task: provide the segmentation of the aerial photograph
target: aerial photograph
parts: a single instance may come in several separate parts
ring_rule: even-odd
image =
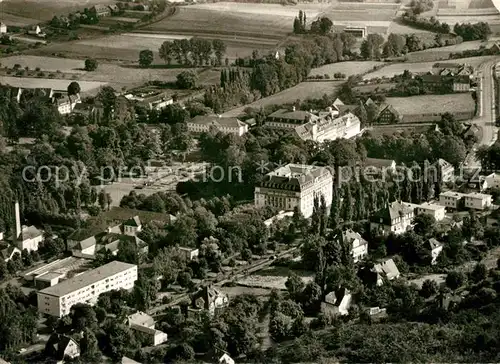
[[[0,364],[48,363],[198,364],[500,363],[500,53],[500,0],[0,0]]]

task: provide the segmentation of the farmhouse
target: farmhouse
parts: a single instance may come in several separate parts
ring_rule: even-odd
[[[473,75],[474,71],[473,67],[467,64],[449,63],[435,63],[432,68],[432,73],[436,75],[447,76],[453,76],[458,75],[462,76],[464,75],[469,76]]]
[[[328,168],[308,165],[289,164],[266,175],[260,185],[255,188],[255,205],[258,207],[271,206],[287,211],[292,211],[297,207],[306,218],[310,217],[313,213],[314,199],[323,195],[327,206],[331,206],[332,198],[333,177]]]
[[[370,219],[370,229],[386,235],[390,233],[401,234],[405,232],[412,227],[412,221],[415,215],[414,213],[414,209],[398,201],[394,201],[386,207],[373,214]]]
[[[392,105],[388,104],[386,105],[381,105],[379,111],[380,109],[380,111],[376,119],[378,123],[387,124],[391,124],[401,122],[402,118],[400,114]]]
[[[232,117],[223,117],[219,115],[198,115],[187,122],[187,126],[189,131],[193,133],[199,133],[208,132],[212,130],[226,134],[232,134],[240,136],[244,135],[248,130],[248,124],[245,123],[236,118]]]
[[[120,8],[115,4],[112,4],[108,6],[110,11],[111,11],[111,14],[116,14],[120,12]]]
[[[361,123],[358,117],[350,113],[349,114],[336,118],[330,116],[314,121],[316,122],[311,121],[305,124],[296,127],[295,131],[300,138],[305,141],[308,140],[315,141],[321,143],[327,140],[333,140],[341,138],[349,139],[361,133]]]
[[[91,12],[92,12],[98,17],[104,17],[109,16],[111,15],[111,11],[109,7],[104,5],[99,4],[97,5],[96,5],[91,8]]]

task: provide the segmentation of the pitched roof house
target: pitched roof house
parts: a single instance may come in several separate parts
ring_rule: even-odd
[[[348,229],[342,232],[343,238],[344,243],[350,247],[352,256],[355,263],[359,261],[365,257],[368,253],[368,243],[360,234],[356,232],[351,229]]]
[[[46,355],[50,356],[58,360],[70,359],[74,359],[80,356],[80,348],[77,342],[69,336],[57,334],[53,334],[49,339],[46,345],[45,349]]]
[[[391,203],[371,216],[370,221],[370,228],[383,234],[387,234],[391,233],[398,234],[402,234],[412,227],[412,221],[414,217],[414,209],[398,201],[396,201]]]
[[[321,312],[325,314],[334,315],[346,315],[349,313],[348,311],[352,303],[352,296],[350,292],[345,288],[341,288],[336,291],[333,291],[326,295],[324,300],[321,304]]]
[[[437,240],[433,238],[431,238],[426,242],[424,246],[428,251],[431,257],[431,265],[435,265],[437,263],[437,259],[438,257],[441,253],[443,249],[443,244],[441,243]]]
[[[384,261],[380,263],[374,265],[373,270],[377,275],[377,285],[379,286],[383,284],[383,278],[390,280],[399,278],[400,273],[395,263],[392,258]]]
[[[228,297],[226,294],[219,290],[209,286],[204,286],[201,290],[194,294],[192,300],[192,304],[195,309],[203,309],[208,310],[211,314],[215,313],[217,309],[224,307],[228,304]]]

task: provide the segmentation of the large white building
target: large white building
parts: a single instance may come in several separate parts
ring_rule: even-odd
[[[37,292],[38,310],[42,313],[57,317],[61,317],[69,314],[72,306],[79,303],[94,304],[100,294],[113,290],[126,289],[132,289],[138,276],[136,265],[114,261],[97,268],[83,273]]]
[[[295,131],[302,140],[312,140],[321,143],[328,140],[333,140],[341,138],[348,139],[352,138],[360,134],[361,130],[361,123],[358,117],[351,113],[335,118],[333,114],[315,121],[310,121],[295,128]]]
[[[489,208],[492,204],[492,195],[473,192],[475,193],[470,193],[464,196],[465,208],[480,210],[483,210]]]
[[[448,191],[440,193],[439,198],[439,203],[447,208],[454,210],[460,208],[462,202],[465,195],[465,194],[457,192],[451,191]]]
[[[207,115],[200,115],[193,118],[187,122],[187,126],[189,131],[193,133],[199,133],[208,132],[212,129],[227,134],[234,134],[240,136],[244,135],[248,130],[248,124],[245,123],[236,118],[232,117],[225,117],[214,115],[211,116]]]
[[[486,185],[487,183],[487,188],[500,188],[500,174],[496,173],[493,173],[485,177]]]
[[[257,207],[272,206],[287,211],[293,211],[297,206],[306,219],[313,214],[314,198],[323,196],[328,207],[332,201],[333,179],[331,172],[327,168],[317,166],[293,164],[289,164],[267,174],[260,185],[255,188],[255,204]]]
[[[434,217],[436,221],[440,221],[444,219],[446,215],[446,209],[444,205],[425,202],[421,204],[414,204],[405,202],[406,205],[414,209],[415,217],[416,215],[425,214],[430,215]]]

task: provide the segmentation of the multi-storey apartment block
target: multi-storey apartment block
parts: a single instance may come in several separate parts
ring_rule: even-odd
[[[326,168],[317,166],[293,164],[289,164],[266,175],[260,186],[255,188],[255,205],[259,207],[269,206],[278,207],[280,210],[293,211],[297,206],[306,219],[313,214],[314,198],[323,196],[327,206],[330,206],[332,201],[333,179],[331,172]]]
[[[72,306],[79,303],[94,304],[100,294],[113,290],[126,289],[132,289],[137,278],[137,266],[132,264],[125,263],[117,261],[113,261],[98,268],[91,270],[42,290],[37,293],[38,311],[52,316],[61,317],[69,314]]]

